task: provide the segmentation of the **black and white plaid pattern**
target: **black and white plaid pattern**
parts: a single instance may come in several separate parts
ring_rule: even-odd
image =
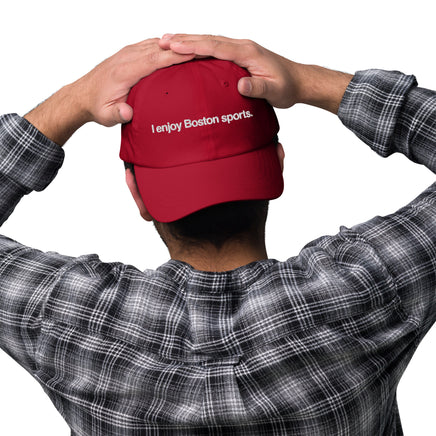
[[[156,270],[143,272],[121,263],[102,263],[97,256],[69,257],[37,251],[0,236],[0,346],[39,381],[76,436],[203,435],[393,436],[402,434],[396,403],[396,387],[417,345],[435,320],[436,250],[436,197],[434,184],[411,204],[389,217],[379,217],[350,229],[343,228],[338,235],[323,237],[306,246],[299,255],[284,262],[264,260],[224,273],[200,272],[181,262],[171,261]],[[342,121],[383,157],[398,150],[435,171],[436,93],[416,87],[415,78],[398,73],[372,70],[356,74],[343,99],[339,114]],[[16,114],[0,118],[0,217],[4,221],[22,196],[33,189],[43,189],[53,178],[62,161],[64,152]]]

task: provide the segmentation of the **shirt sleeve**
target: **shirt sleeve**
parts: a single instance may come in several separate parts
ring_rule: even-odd
[[[422,164],[436,173],[436,92],[417,87],[415,78],[396,72],[372,70],[357,73],[346,92],[338,114],[344,124],[381,156],[386,157],[395,152],[400,152],[416,163]],[[392,215],[384,217],[376,217],[369,221],[349,229],[342,229],[342,234],[364,241],[372,246],[390,273],[410,322],[415,323],[423,336],[435,321],[436,311],[436,182],[408,205]]]
[[[0,225],[7,219],[23,196],[33,190],[40,191],[46,188],[56,175],[63,162],[64,152],[62,148],[47,138],[25,119],[15,114],[0,116]]]
[[[383,157],[387,157],[395,152],[400,152],[413,161],[424,165],[432,171],[436,172],[435,148],[436,142],[436,92],[418,87],[414,76],[408,76],[395,71],[368,70],[356,73],[345,93],[339,108],[338,115],[342,122],[377,153]]]
[[[29,371],[33,373],[35,348],[40,329],[41,315],[50,290],[62,267],[69,262],[70,258],[53,253],[44,253],[22,245],[0,234],[0,347]],[[62,148],[48,139],[26,120],[15,114],[0,116],[0,225],[7,219],[23,196],[34,190],[41,191],[53,180],[62,164],[64,156]]]

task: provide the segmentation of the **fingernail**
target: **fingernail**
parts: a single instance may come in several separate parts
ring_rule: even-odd
[[[171,38],[175,35],[173,34],[167,33],[169,34],[164,34],[161,39],[166,40],[172,39]]]
[[[252,85],[250,80],[246,78],[241,78],[238,84],[238,89],[241,94],[246,95],[250,95],[252,91]]]

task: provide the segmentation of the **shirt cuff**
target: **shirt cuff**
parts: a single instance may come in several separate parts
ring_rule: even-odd
[[[417,85],[415,77],[410,75],[405,75],[397,71],[371,70],[357,72],[347,88],[339,108],[338,115],[344,125],[351,130],[362,140],[381,156],[386,157],[396,151],[394,141],[392,141],[394,130],[406,96],[410,89]]]
[[[58,145],[46,137],[28,121],[16,114],[0,115],[0,172],[28,190],[33,190],[40,191],[46,188],[54,178],[62,165],[64,158],[64,150]]]

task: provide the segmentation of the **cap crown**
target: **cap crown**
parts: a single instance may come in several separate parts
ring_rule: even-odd
[[[249,75],[247,71],[231,62],[214,59],[201,59],[173,66],[157,71],[137,83],[131,90],[127,101],[133,108],[134,112],[132,121],[122,127],[121,159],[141,167],[156,168],[166,168],[219,159],[242,154],[268,145],[280,129],[273,108],[264,100],[247,98],[240,95],[237,89],[237,84],[240,78]]]

